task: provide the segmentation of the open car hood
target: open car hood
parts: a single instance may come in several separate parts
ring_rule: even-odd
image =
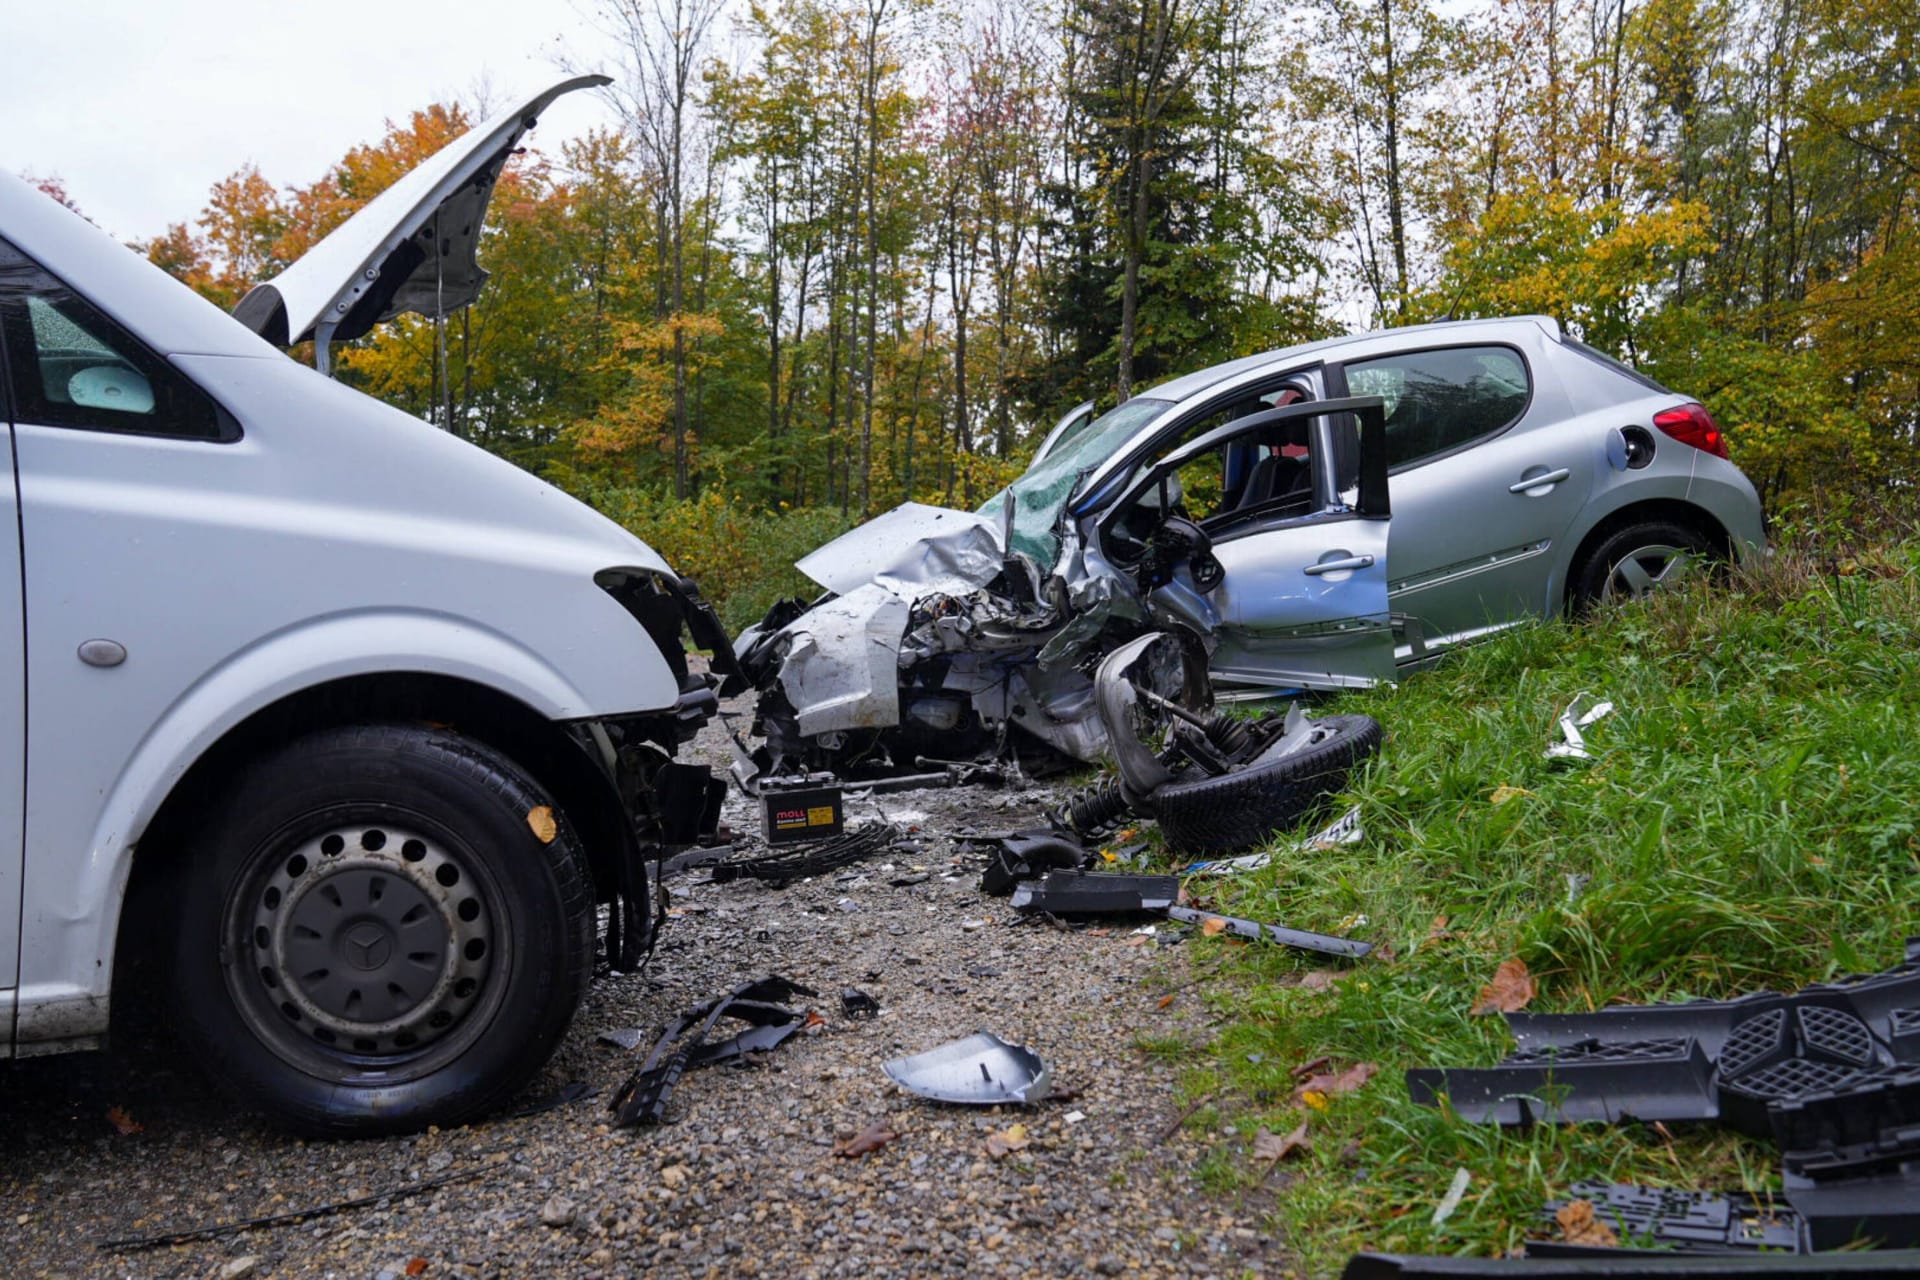
[[[320,335],[332,341],[348,341],[401,314],[447,312],[472,302],[488,277],[474,259],[485,213],[504,161],[550,103],[569,91],[611,83],[607,76],[571,77],[478,125],[428,158],[364,206],[278,276],[254,287],[232,311],[235,318],[274,345],[284,348]]]

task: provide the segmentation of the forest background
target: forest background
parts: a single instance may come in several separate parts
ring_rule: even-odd
[[[336,353],[338,377],[541,474],[631,527],[721,600],[736,627],[797,583],[790,562],[839,530],[908,498],[971,508],[1005,483],[1056,418],[1085,399],[1107,408],[1167,376],[1344,330],[1534,312],[1709,405],[1772,512],[1867,527],[1920,476],[1914,392],[1920,373],[1920,75],[1916,0],[860,0],[591,0],[588,9],[624,53],[607,94],[619,122],[547,153],[526,149],[500,179],[480,254],[493,279],[477,303],[445,319],[443,369],[433,321],[409,316]],[[429,103],[304,185],[245,166],[213,187],[202,210],[138,249],[226,308],[414,165],[502,103],[476,100]]]

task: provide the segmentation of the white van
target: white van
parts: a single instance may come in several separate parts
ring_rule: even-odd
[[[342,340],[425,299],[465,300],[485,277],[472,262],[478,226],[500,166],[541,108],[581,80],[562,83],[450,144],[241,306],[242,324],[31,187],[0,174],[0,414],[10,445],[8,481],[0,485],[0,668],[17,674],[0,685],[0,1055],[101,1047],[120,992],[148,977],[208,1066],[256,1105],[309,1132],[375,1132],[454,1122],[497,1104],[539,1070],[565,1031],[593,968],[598,904],[612,961],[635,963],[655,928],[652,858],[713,828],[719,784],[670,756],[711,713],[734,658],[714,615],[648,546],[585,506],[506,462],[296,363],[269,341]],[[712,654],[714,675],[689,673],[682,625]]]

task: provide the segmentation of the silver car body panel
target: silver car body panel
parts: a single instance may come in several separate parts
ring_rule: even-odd
[[[796,562],[796,568],[828,590],[844,595],[875,582],[909,598],[916,594],[955,593],[982,588],[1001,572],[1004,559],[996,523],[982,515],[908,502],[840,536]]]
[[[1179,622],[1207,636],[1221,688],[1348,687],[1380,681],[1462,643],[1562,610],[1580,547],[1605,521],[1647,501],[1683,504],[1716,522],[1736,556],[1764,545],[1760,508],[1752,486],[1732,463],[1653,430],[1654,414],[1690,402],[1571,348],[1551,318],[1524,317],[1419,326],[1331,339],[1237,360],[1170,381],[1091,424],[1070,413],[1028,473],[983,508],[984,522],[997,525],[1012,494],[1014,547],[1048,561],[1035,566],[1069,605],[1031,663],[998,661],[1018,637],[995,631],[984,594],[905,638],[897,651],[903,669],[936,654],[949,663],[944,687],[966,693],[987,725],[1012,721],[1080,759],[1093,759],[1105,743],[1091,704],[1091,682],[1074,666],[1111,621]],[[1347,367],[1372,359],[1446,347],[1510,347],[1526,366],[1529,395],[1517,419],[1485,436],[1395,469],[1389,474],[1392,520],[1356,518],[1316,469],[1316,513],[1214,532],[1212,551],[1226,572],[1217,589],[1201,593],[1185,568],[1142,600],[1131,578],[1108,561],[1097,526],[1124,502],[1138,500],[1146,470],[1206,416],[1290,380],[1305,384],[1316,398],[1345,395]],[[887,579],[904,598],[953,552],[952,524],[938,534],[923,508],[911,523],[902,511],[880,518],[880,549],[851,555],[859,540],[830,544],[832,568],[805,562],[812,577],[839,591],[863,580],[857,567],[884,559],[911,567]],[[1655,441],[1651,461],[1630,470],[1608,453],[1609,432],[1640,425]],[[984,528],[968,585],[980,586],[990,552]],[[808,710],[783,674],[783,685],[805,725]],[[905,546],[904,535],[933,537],[939,546]]]
[[[614,523],[520,468],[292,362],[199,296],[25,184],[0,174],[0,235],[134,335],[223,406],[241,426],[241,438],[225,443],[12,422],[10,431],[19,520],[0,519],[21,537],[22,584],[0,572],[0,636],[25,637],[24,707],[0,693],[0,831],[25,794],[24,843],[0,843],[0,972],[16,987],[16,1016],[0,1022],[0,1035],[71,1048],[104,1032],[121,900],[140,835],[171,789],[210,745],[254,712],[300,690],[365,673],[424,673],[484,685],[557,722],[669,709],[680,693],[667,661],[632,617],[593,580],[603,569],[668,574],[659,555]],[[75,658],[81,642],[104,638],[126,647],[125,663],[101,668]]]

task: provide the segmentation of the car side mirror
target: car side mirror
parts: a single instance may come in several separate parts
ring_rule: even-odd
[[[69,379],[67,391],[70,402],[78,407],[101,409],[130,414],[148,414],[153,412],[155,403],[152,386],[144,376],[135,370],[119,365],[99,365],[80,370]]]

